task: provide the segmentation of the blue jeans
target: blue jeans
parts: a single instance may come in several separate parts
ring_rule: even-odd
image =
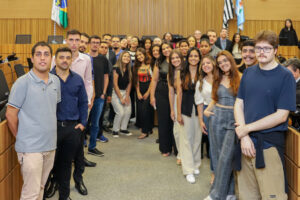
[[[96,141],[97,135],[99,131],[101,124],[99,121],[103,108],[103,107],[105,100],[100,98],[95,98],[93,107],[92,108],[90,115],[91,115],[91,119],[90,134],[90,140],[89,149],[94,149],[96,146]]]
[[[234,149],[236,140],[233,109],[222,108],[217,106],[216,105],[212,111],[215,114],[210,117],[210,133],[211,154],[212,152],[211,159],[213,164],[215,177],[214,182],[211,188],[210,197],[214,200],[225,200],[227,195],[234,195],[234,186],[233,165],[233,161]]]
[[[209,130],[209,123],[210,117],[207,117],[203,114],[203,120],[207,129],[208,130],[206,130],[208,134],[208,138],[209,146],[211,147],[210,137]],[[215,171],[214,170],[212,162],[212,156],[213,156],[211,152],[211,148],[209,148],[210,162],[210,167],[211,171]],[[203,107],[203,111],[204,113],[204,111],[208,106],[209,105],[204,105]]]

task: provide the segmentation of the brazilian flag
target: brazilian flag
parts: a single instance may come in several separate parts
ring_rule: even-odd
[[[59,25],[64,28],[66,28],[68,25],[67,7],[67,0],[53,0],[53,4],[52,9],[51,19],[57,23]]]

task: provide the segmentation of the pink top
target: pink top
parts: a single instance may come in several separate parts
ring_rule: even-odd
[[[91,100],[93,96],[93,87],[92,68],[91,60],[90,56],[87,55],[79,52],[79,56],[72,62],[70,69],[75,72],[81,76],[84,82],[85,88],[87,93],[89,105],[91,102]],[[55,65],[55,56],[53,56],[51,67],[51,70]]]

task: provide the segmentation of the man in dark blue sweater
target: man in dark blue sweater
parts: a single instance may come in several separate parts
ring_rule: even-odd
[[[236,124],[236,133],[240,141],[240,148],[237,147],[235,167],[238,171],[237,176],[239,199],[276,199],[285,200],[287,199],[285,179],[284,158],[283,159],[285,141],[284,137],[288,127],[287,119],[290,111],[294,111],[296,107],[295,81],[291,73],[284,67],[276,62],[275,57],[278,46],[278,38],[274,32],[270,31],[262,31],[255,36],[255,53],[259,64],[248,68],[244,71],[234,109]]]

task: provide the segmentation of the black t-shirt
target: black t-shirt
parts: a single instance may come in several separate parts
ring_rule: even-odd
[[[103,94],[104,82],[104,74],[109,74],[109,64],[108,59],[104,56],[99,54],[97,57],[92,57],[93,61],[94,76],[95,90],[95,97],[98,98]]]
[[[118,75],[118,86],[120,90],[126,90],[127,87],[129,83],[129,77],[128,70],[126,70],[123,74],[123,76],[120,70],[120,68],[115,66],[113,69],[114,70],[115,70]]]

